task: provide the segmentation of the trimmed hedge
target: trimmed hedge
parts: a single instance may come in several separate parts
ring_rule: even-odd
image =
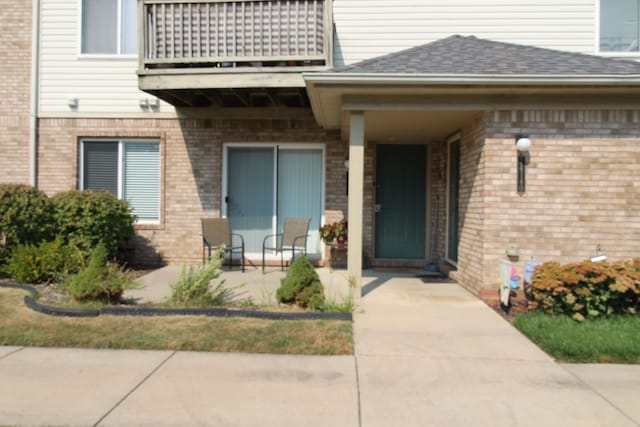
[[[538,308],[550,314],[564,314],[572,317],[576,320],[621,314],[629,315],[637,314],[640,309],[640,258],[631,261],[605,262],[593,262],[587,261],[579,263],[562,265],[555,262],[548,262],[536,268],[531,285],[526,288],[527,295],[532,302],[532,308]]]
[[[76,246],[87,254],[100,243],[103,243],[110,257],[115,256],[128,240],[135,235],[133,224],[135,220],[127,201],[117,199],[112,193],[85,190],[83,191],[71,191],[55,195],[51,199],[53,206],[57,233],[67,238],[68,242]]]
[[[19,244],[37,244],[43,241],[51,240],[55,234],[55,230],[53,218],[53,206],[45,193],[27,185],[11,184],[0,184],[0,236],[4,234],[6,241],[6,249],[10,251]]]

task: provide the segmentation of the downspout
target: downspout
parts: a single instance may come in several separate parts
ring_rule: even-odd
[[[29,150],[29,182],[33,187],[37,187],[37,163],[38,141],[38,110],[39,88],[39,50],[40,28],[40,0],[33,0],[32,9],[32,39],[31,54],[31,86],[30,101]]]

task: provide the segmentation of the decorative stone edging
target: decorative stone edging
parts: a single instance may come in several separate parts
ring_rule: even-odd
[[[271,320],[340,320],[353,321],[352,313],[334,312],[277,312],[254,310],[219,308],[163,308],[138,306],[134,307],[122,306],[106,306],[99,309],[86,309],[53,307],[38,303],[35,299],[37,292],[33,286],[15,283],[0,284],[0,287],[20,289],[32,293],[24,297],[24,302],[26,306],[35,311],[47,315],[71,317],[96,317],[102,315],[129,316],[166,316],[189,315],[216,317],[238,317],[255,318]]]

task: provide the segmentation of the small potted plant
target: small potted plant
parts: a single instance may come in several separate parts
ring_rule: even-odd
[[[348,229],[346,220],[342,220],[335,222],[326,224],[319,229],[320,236],[324,243],[329,244],[335,241],[340,245],[342,245],[346,243],[348,236]]]
[[[347,221],[343,220],[342,220],[336,223],[335,224],[334,235],[335,233],[336,242],[339,244],[345,244],[347,241],[348,236],[348,232]]]

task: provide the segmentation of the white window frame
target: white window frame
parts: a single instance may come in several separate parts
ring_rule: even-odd
[[[163,202],[162,204],[162,153],[160,145],[160,139],[146,138],[142,139],[126,138],[82,138],[79,142],[79,148],[78,189],[84,190],[84,147],[85,143],[98,142],[110,142],[118,144],[118,160],[117,183],[117,198],[123,200],[124,186],[124,146],[127,142],[140,143],[157,144],[159,148],[160,164],[159,163],[160,171],[159,192],[160,196],[158,214],[158,219],[154,220],[136,220],[136,224],[142,224],[157,225],[161,223]]]
[[[459,142],[461,145],[461,132],[458,132],[447,138],[446,143],[447,148],[446,165],[446,212],[445,219],[446,217],[445,230],[445,252],[444,257],[445,261],[455,267],[457,267],[457,261],[451,260],[449,257],[449,232],[450,214],[449,216],[450,208],[450,176],[451,154],[451,147],[454,142]],[[459,182],[458,184],[458,190],[459,188]]]
[[[602,0],[595,0],[595,42],[594,51],[599,55],[608,57],[629,58],[636,58],[640,57],[640,45],[638,51],[629,52],[627,51],[622,52],[602,51],[600,49],[601,21],[601,4]],[[638,18],[639,22],[638,24],[640,33],[640,16]],[[640,40],[640,34],[639,35],[639,42]]]
[[[117,0],[117,18],[116,41],[117,53],[111,53],[102,54],[94,53],[82,53],[82,41],[83,27],[84,23],[82,18],[83,0],[78,0],[78,42],[77,49],[79,58],[84,59],[137,59],[139,54],[127,54],[121,53],[122,49],[122,0]],[[136,47],[138,43],[136,39]]]
[[[227,218],[227,207],[224,201],[228,194],[228,158],[229,148],[270,148],[274,150],[274,167],[277,171],[278,154],[279,150],[296,149],[321,150],[322,152],[321,199],[321,205],[320,226],[325,225],[325,205],[326,183],[326,148],[325,144],[308,143],[224,143],[223,148],[222,177],[222,185],[221,206],[220,211],[223,218]],[[277,233],[277,182],[278,176],[274,173],[273,194],[272,196],[274,201],[272,216],[272,233]],[[265,255],[267,260],[280,260],[278,256],[269,253]],[[324,259],[324,252],[321,246],[321,259]],[[248,254],[246,255],[257,256],[262,254]]]

